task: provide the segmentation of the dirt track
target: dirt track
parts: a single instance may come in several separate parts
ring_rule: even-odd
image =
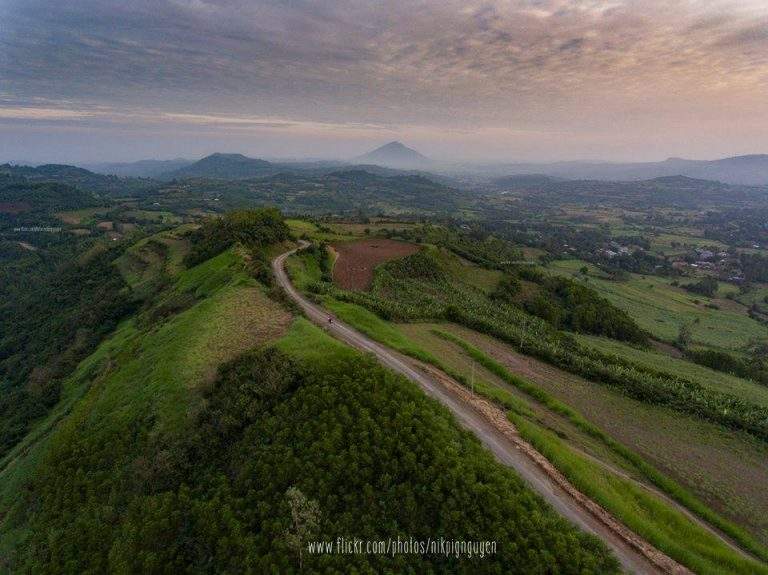
[[[297,250],[292,250],[277,257],[273,262],[273,269],[278,283],[302,309],[310,320],[325,327],[334,336],[355,348],[372,354],[385,366],[415,382],[428,394],[450,410],[462,426],[474,433],[480,440],[502,463],[511,467],[544,499],[563,516],[585,531],[594,534],[612,549],[626,571],[637,573],[691,573],[687,569],[659,551],[625,527],[597,504],[579,492],[540,454],[522,439],[500,409],[479,397],[434,368],[420,364],[386,348],[338,320],[329,325],[327,312],[305,298],[293,287],[284,269],[285,259]],[[302,242],[302,248],[307,246],[308,242]]]

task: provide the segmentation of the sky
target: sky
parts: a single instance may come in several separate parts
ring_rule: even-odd
[[[218,150],[269,158],[349,158],[392,140],[400,140],[434,159],[449,161],[659,160],[671,156],[709,159],[747,153],[768,153],[768,0],[337,0],[0,0],[0,161],[76,163],[201,156]]]

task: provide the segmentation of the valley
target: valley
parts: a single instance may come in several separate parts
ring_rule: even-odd
[[[329,469],[306,450],[319,449],[357,469],[369,484],[362,491],[434,485],[422,475],[423,465],[455,440],[437,440],[436,432],[465,437],[476,463],[499,480],[516,482],[502,520],[472,519],[489,539],[510,541],[520,534],[510,521],[523,499],[541,507],[549,535],[526,543],[546,555],[550,535],[569,542],[564,567],[591,571],[763,573],[768,542],[763,485],[768,479],[768,389],[762,342],[768,342],[763,309],[763,248],[712,238],[712,211],[703,217],[686,207],[665,208],[666,195],[653,196],[653,205],[625,211],[622,196],[594,195],[602,205],[547,206],[535,190],[517,190],[518,201],[492,188],[450,188],[436,180],[389,171],[385,174],[299,167],[281,175],[219,179],[215,173],[137,184],[126,177],[126,194],[102,195],[122,180],[60,168],[9,170],[8,205],[23,198],[21,208],[3,212],[1,271],[9,278],[4,323],[16,326],[17,338],[4,340],[3,373],[12,374],[15,364],[33,367],[5,381],[0,544],[6,570],[58,564],[64,557],[85,569],[150,569],[154,562],[192,561],[203,547],[154,546],[154,534],[193,525],[196,540],[233,544],[214,561],[276,567],[296,565],[296,550],[273,529],[269,544],[258,525],[286,525],[286,492],[295,487],[319,503],[324,527],[341,536],[353,525],[369,525],[370,534],[426,533],[449,510],[435,499],[429,515],[392,514],[352,496]],[[395,401],[380,395],[383,381],[418,401],[417,413],[402,404],[354,439],[334,426],[351,422],[334,388],[349,384],[374,403]],[[383,448],[380,438],[433,416],[440,420],[414,437],[435,437],[430,454],[415,468],[402,445],[380,455],[381,465],[403,469],[399,476],[375,470],[364,450]],[[306,454],[257,469],[243,465],[243,453],[272,447],[245,447],[276,421],[290,442],[281,448]],[[452,526],[462,532],[472,510],[492,506],[480,485]],[[464,562],[415,556],[409,566],[457,569]],[[300,389],[319,384],[328,401],[317,407]],[[257,473],[270,476],[267,492],[243,491]],[[295,426],[330,425],[314,440]],[[196,170],[220,161],[252,166],[239,158],[215,156]],[[29,291],[20,277],[44,277],[38,291]],[[44,235],[16,230],[47,225],[60,231]],[[508,547],[489,563],[519,561]],[[245,500],[263,510],[258,518],[245,512]],[[47,340],[28,337],[49,324]],[[115,524],[113,508],[131,514]],[[90,291],[79,293],[71,287],[84,280]],[[46,301],[39,293],[52,290],[62,295]],[[211,408],[227,415],[215,424]],[[224,499],[235,515],[222,516]],[[89,453],[88,459],[73,460],[71,453]],[[350,520],[333,521],[331,509]],[[21,317],[38,317],[25,328]],[[38,497],[57,504],[34,505]],[[434,197],[447,197],[436,210]]]

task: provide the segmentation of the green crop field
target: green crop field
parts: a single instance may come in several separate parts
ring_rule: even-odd
[[[610,339],[580,334],[576,334],[577,339],[585,344],[605,352],[612,353],[643,365],[668,372],[700,383],[712,389],[730,393],[751,402],[761,405],[768,406],[768,386],[708,368],[683,359],[676,358],[658,351],[641,349]]]
[[[503,276],[502,272],[477,266],[443,248],[439,248],[434,246],[430,246],[430,250],[432,254],[444,269],[454,277],[463,282],[478,288],[486,292],[490,292],[496,287]]]
[[[634,450],[660,470],[679,482],[716,510],[734,522],[747,528],[764,543],[768,543],[768,520],[760,510],[768,506],[768,495],[762,487],[768,480],[768,468],[764,465],[768,457],[768,445],[746,434],[733,432],[690,416],[685,416],[662,407],[645,404],[597,384],[521,354],[502,342],[459,326],[448,324],[443,328],[471,343],[507,367],[511,372],[524,376],[545,391],[581,413],[586,419],[600,427],[618,441]]]
[[[548,269],[553,273],[577,278],[595,290],[615,305],[629,313],[642,328],[664,341],[675,341],[682,325],[690,325],[694,343],[725,350],[739,350],[754,340],[768,338],[768,329],[748,316],[745,308],[727,300],[713,300],[721,309],[706,308],[706,303],[714,303],[711,299],[670,285],[670,279],[653,276],[631,275],[628,281],[613,281],[606,278],[592,266],[586,279],[578,272],[585,262],[578,260],[561,260],[552,263]]]

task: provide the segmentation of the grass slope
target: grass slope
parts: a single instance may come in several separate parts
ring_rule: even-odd
[[[243,261],[232,249],[179,275],[173,289],[194,294],[201,299],[191,307],[162,323],[142,330],[134,319],[126,322],[85,361],[65,384],[63,399],[50,416],[33,430],[22,445],[3,460],[0,472],[0,551],[30,536],[27,522],[42,510],[20,495],[22,485],[69,457],[77,457],[76,467],[89,470],[89,481],[108,480],[131,469],[131,455],[152,437],[183,432],[198,400],[195,390],[211,380],[218,365],[251,347],[279,336],[291,317],[264,294],[262,289],[245,274]],[[65,508],[71,496],[61,491],[48,504]],[[61,509],[62,517],[77,517],[77,509]]]
[[[585,265],[591,269],[586,284],[619,308],[624,310],[643,328],[659,339],[672,342],[677,338],[681,325],[690,324],[694,343],[730,351],[741,349],[754,339],[766,338],[766,328],[748,316],[745,309],[727,300],[718,300],[721,310],[705,306],[714,300],[670,285],[670,280],[654,276],[643,276],[631,273],[628,281],[611,281],[593,267],[580,260],[563,260],[553,262],[548,269],[555,273],[571,277],[581,277],[578,270]]]

